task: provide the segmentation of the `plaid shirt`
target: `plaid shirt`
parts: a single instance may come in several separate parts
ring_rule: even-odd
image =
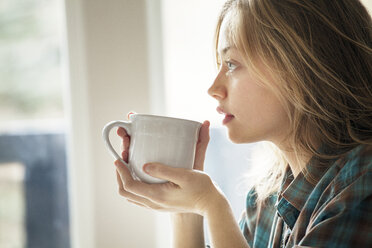
[[[338,159],[333,161],[328,169],[323,169],[315,163],[310,162],[307,167],[311,174],[315,176],[317,182],[315,186],[307,181],[302,173],[293,179],[292,172],[288,169],[279,194],[270,196],[264,204],[256,204],[256,195],[253,189],[247,194],[246,210],[242,218],[239,222],[240,227],[251,248],[284,247],[325,247],[329,248],[372,247],[372,146],[360,145]]]

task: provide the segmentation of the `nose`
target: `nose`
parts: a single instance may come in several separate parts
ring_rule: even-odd
[[[219,101],[224,99],[227,95],[227,90],[224,84],[224,80],[221,74],[223,74],[220,72],[216,77],[212,85],[208,90],[208,94],[214,98]]]

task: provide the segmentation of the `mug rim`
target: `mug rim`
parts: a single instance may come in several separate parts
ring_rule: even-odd
[[[197,121],[186,119],[173,117],[157,115],[147,114],[134,113],[134,114],[129,115],[129,120],[133,121],[135,117],[151,117],[151,118],[155,117],[161,119],[165,119],[178,121],[182,121],[191,122],[200,125],[202,125],[203,124]]]

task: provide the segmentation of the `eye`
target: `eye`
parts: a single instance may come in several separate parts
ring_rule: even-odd
[[[237,65],[236,65],[230,61],[227,61],[226,64],[227,67],[229,72],[233,72],[237,67]]]

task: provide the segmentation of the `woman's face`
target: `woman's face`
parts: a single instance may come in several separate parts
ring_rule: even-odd
[[[207,92],[219,102],[218,112],[225,115],[223,123],[228,129],[229,138],[236,143],[248,143],[266,140],[277,144],[282,143],[289,126],[288,118],[282,105],[273,92],[258,82],[258,79],[249,72],[248,68],[244,65],[242,56],[236,48],[228,42],[228,27],[227,23],[231,15],[227,14],[221,26],[218,43],[218,51],[221,63],[220,69],[215,79],[213,84]],[[274,85],[274,76],[265,74],[265,67],[260,65],[260,69],[264,74]]]

